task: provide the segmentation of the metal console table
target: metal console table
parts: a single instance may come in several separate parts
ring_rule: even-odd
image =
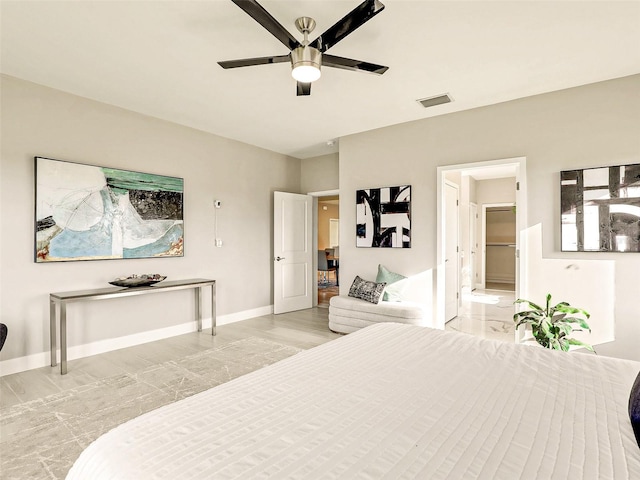
[[[67,374],[67,349],[66,326],[66,307],[67,303],[123,297],[176,290],[195,289],[196,317],[198,331],[202,331],[202,289],[209,286],[211,290],[212,335],[216,335],[216,281],[208,279],[189,279],[163,282],[149,286],[124,288],[120,287],[113,287],[79,291],[63,292],[50,294],[50,332],[51,354],[51,366],[57,366],[56,328],[57,318],[57,305],[59,305],[60,315],[60,341],[61,359],[60,366],[62,375]]]

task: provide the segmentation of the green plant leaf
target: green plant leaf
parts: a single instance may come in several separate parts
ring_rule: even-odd
[[[540,324],[539,328],[542,335],[547,338],[553,338],[554,336],[551,331],[550,326],[551,326],[548,320],[545,318]]]
[[[525,318],[519,319],[516,324],[516,328],[521,325],[524,324],[529,324],[533,326],[534,325],[539,325],[540,322],[536,319],[532,319],[532,318],[527,317]]]
[[[564,336],[571,334],[573,330],[573,327],[569,324],[558,324],[557,326],[558,330],[564,334]]]
[[[546,317],[545,316],[545,315],[540,312],[534,311],[527,311],[523,312],[519,312],[515,314],[514,315],[514,321],[518,318],[531,318],[534,320],[539,321]]]
[[[563,323],[571,324],[575,324],[575,323],[579,324],[581,328],[585,329],[591,332],[590,326],[588,324],[584,319],[577,317],[565,317],[560,321]]]
[[[545,311],[549,316],[549,307],[551,299],[551,294],[547,294],[546,299],[546,306]]]
[[[518,299],[514,301],[514,304],[526,303],[527,304],[532,308],[536,310],[542,311],[543,310],[541,307],[534,303],[528,300],[522,299]]]
[[[579,346],[587,349],[595,353],[595,351],[591,345],[572,338],[567,338],[568,343],[571,345]]]
[[[554,338],[555,339],[550,339],[548,343],[548,348],[555,350],[561,350],[561,348],[560,344],[558,340]]]
[[[587,318],[590,318],[590,314],[586,311],[582,309],[574,307],[569,306],[568,304],[565,304],[559,307],[557,306],[556,310],[568,314],[579,314],[583,315]]]

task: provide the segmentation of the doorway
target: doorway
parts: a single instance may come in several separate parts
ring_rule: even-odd
[[[484,289],[493,290],[502,290],[515,291],[516,251],[516,204],[504,203],[497,204],[483,204],[483,228],[482,239],[484,259],[482,263],[483,268],[482,277]]]
[[[335,192],[324,192],[324,195],[317,194],[316,234],[317,256],[316,273],[317,307],[328,308],[330,299],[339,294],[340,251],[339,208],[339,195]]]
[[[518,158],[454,165],[446,167],[438,167],[437,202],[437,285],[436,326],[443,329],[450,316],[447,299],[451,299],[452,293],[458,296],[458,312],[462,305],[463,295],[485,287],[485,266],[486,246],[479,227],[484,231],[484,214],[486,205],[507,203],[510,209],[514,209],[515,221],[515,239],[505,239],[506,248],[511,249],[515,271],[512,275],[516,298],[519,291],[520,271],[518,254],[520,237],[519,232],[526,224],[526,160],[523,156]],[[459,226],[458,269],[452,273],[448,267],[450,255],[447,251],[447,231],[452,228],[448,223],[455,220]],[[459,188],[459,206],[457,219],[450,220],[446,210],[448,183],[455,183]],[[511,196],[504,197],[506,191]]]

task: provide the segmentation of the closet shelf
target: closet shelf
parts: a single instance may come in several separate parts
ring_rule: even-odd
[[[509,247],[515,247],[517,246],[513,243],[492,242],[491,242],[490,243],[486,243],[486,246],[490,246]]]

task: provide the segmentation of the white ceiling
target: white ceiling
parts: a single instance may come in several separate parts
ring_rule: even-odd
[[[338,145],[328,146],[327,141],[362,131],[580,85],[640,73],[640,1],[417,1],[383,0],[386,9],[333,48],[328,53],[389,66],[389,71],[381,76],[324,67],[322,78],[313,84],[311,97],[297,97],[288,64],[279,64],[224,70],[215,63],[220,60],[287,54],[286,48],[230,0],[118,1],[1,1],[1,69],[3,73],[303,159],[336,151]],[[316,35],[322,32],[358,5],[361,1],[323,0],[291,1],[261,0],[261,4],[299,39],[293,23],[298,16],[311,16],[317,21]],[[449,92],[455,102],[424,110],[415,100]]]

